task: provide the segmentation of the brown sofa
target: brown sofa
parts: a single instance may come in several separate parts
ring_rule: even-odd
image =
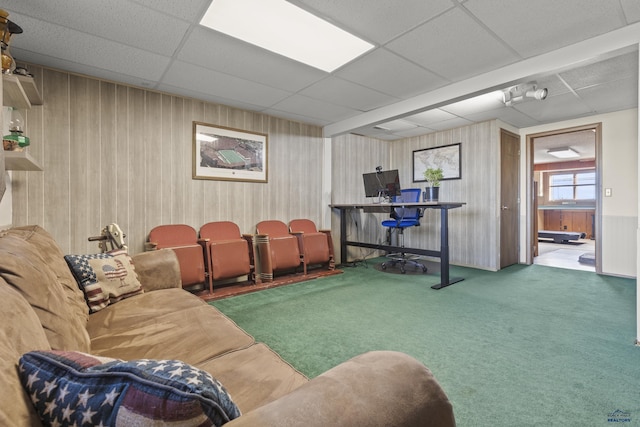
[[[177,359],[208,372],[223,384],[243,414],[226,425],[233,426],[447,426],[455,424],[451,404],[429,370],[416,360],[402,353],[386,351],[369,352],[349,360],[310,381],[265,345],[259,343],[216,309],[181,288],[179,265],[175,254],[170,249],[141,253],[133,257],[136,272],[143,286],[144,293],[124,299],[90,315],[84,298],[58,246],[49,233],[37,226],[15,227],[0,233],[0,310],[3,320],[0,330],[0,420],[1,426],[37,426],[41,424],[28,395],[20,382],[17,364],[22,354],[35,350],[69,350],[125,360],[142,359]]]

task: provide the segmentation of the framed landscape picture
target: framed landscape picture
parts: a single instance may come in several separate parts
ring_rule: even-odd
[[[228,180],[237,181],[268,182],[267,166],[268,135],[197,122],[193,122],[193,179]]]
[[[413,151],[413,182],[425,182],[424,171],[430,168],[441,168],[443,171],[444,180],[461,179],[461,143],[447,145]]]

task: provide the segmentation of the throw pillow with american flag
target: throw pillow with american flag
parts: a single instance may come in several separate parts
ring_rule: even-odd
[[[178,360],[158,360],[144,359],[128,361],[99,357],[80,352],[60,351],[33,351],[23,355],[19,362],[19,374],[23,385],[44,425],[59,426],[151,426],[179,425],[184,426],[219,426],[240,416],[240,412],[222,384],[208,373]]]
[[[79,286],[83,292],[91,313],[96,312],[122,299],[143,293],[142,285],[139,281],[131,258],[126,251],[120,249],[106,253],[83,255],[66,255],[65,258]]]

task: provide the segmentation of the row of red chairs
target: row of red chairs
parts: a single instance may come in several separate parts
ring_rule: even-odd
[[[231,221],[210,222],[202,226],[198,232],[191,226],[184,224],[159,225],[150,231],[146,248],[152,250],[168,248],[173,249],[177,256],[180,264],[183,287],[187,288],[208,283],[209,293],[213,293],[214,282],[246,276],[250,282],[255,283],[261,280],[272,281],[276,272],[296,270],[302,266],[303,274],[307,274],[307,266],[324,265],[333,270],[335,265],[331,235],[329,230],[318,230],[313,222],[307,219],[294,219],[288,225],[279,220],[269,220],[258,223],[256,227],[256,234],[241,234],[239,227]],[[254,241],[259,250],[260,274],[256,274],[254,251]]]

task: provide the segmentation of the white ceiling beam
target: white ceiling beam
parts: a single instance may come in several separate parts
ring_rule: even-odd
[[[439,88],[432,91],[337,122],[327,125],[323,129],[324,137],[337,136],[365,126],[371,126],[445,105],[484,93],[509,86],[532,76],[548,74],[573,67],[580,63],[609,55],[613,52],[627,48],[636,49],[640,40],[640,22],[587,40],[506,66],[499,69]]]

